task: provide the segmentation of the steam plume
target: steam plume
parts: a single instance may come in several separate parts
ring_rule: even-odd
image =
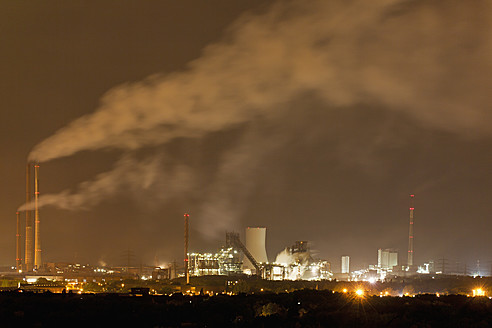
[[[491,136],[490,87],[492,83],[492,6],[490,1],[358,0],[310,1],[282,1],[271,6],[264,14],[243,16],[231,26],[225,39],[206,48],[202,56],[189,64],[187,70],[164,76],[153,76],[143,81],[118,86],[106,93],[96,111],[74,121],[34,147],[29,157],[32,161],[43,162],[74,154],[80,151],[116,148],[129,152],[140,148],[165,144],[179,137],[202,138],[213,132],[257,121],[274,122],[285,115],[285,105],[307,93],[314,94],[325,102],[326,108],[342,111],[345,107],[367,104],[402,113],[419,124],[467,136]],[[77,194],[44,195],[40,203],[69,208],[92,205],[103,195],[115,192],[107,181],[121,178],[122,167],[136,176],[125,180],[131,185],[141,186],[140,174],[149,174],[141,168],[154,164],[130,161],[126,158],[116,164],[115,169],[81,185]],[[224,155],[217,181],[211,188],[215,199],[227,199],[225,178],[232,175],[227,168],[233,166],[236,173],[252,163],[241,159],[258,155],[258,162],[262,155],[250,151],[263,145],[247,144],[255,138],[245,138],[241,145],[229,155]],[[211,214],[219,207],[207,209]]]
[[[196,137],[262,116],[269,116],[272,108],[285,102],[306,90],[319,92],[328,103],[339,106],[355,104],[361,102],[377,102],[397,110],[402,110],[427,124],[456,131],[472,129],[487,132],[486,122],[490,122],[488,87],[492,81],[491,66],[491,6],[489,1],[477,1],[470,3],[459,1],[438,2],[382,0],[372,1],[320,1],[304,3],[295,1],[275,4],[268,13],[258,16],[244,16],[231,28],[229,40],[209,46],[202,57],[191,63],[187,71],[116,87],[105,95],[95,113],[79,118],[36,146],[30,154],[30,159],[39,162],[70,155],[82,150],[92,150],[110,147],[136,149],[144,145],[161,144],[179,136]]]

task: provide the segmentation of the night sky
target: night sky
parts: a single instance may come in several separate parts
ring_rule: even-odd
[[[127,263],[123,253],[130,249],[135,255],[134,264],[162,264],[183,258],[183,212],[191,213],[190,251],[213,252],[224,243],[225,231],[243,232],[247,226],[266,226],[268,259],[273,261],[277,253],[297,240],[309,240],[317,257],[331,261],[334,271],[339,271],[340,255],[351,255],[352,270],[377,262],[377,248],[399,248],[401,264],[406,264],[409,195],[415,193],[415,263],[446,257],[452,269],[457,261],[473,267],[478,259],[489,273],[492,262],[491,213],[492,185],[492,5],[490,1],[343,0],[295,1],[115,1],[0,1],[0,183],[0,265],[15,265],[15,212],[25,199],[25,162],[29,159],[40,163],[42,244],[43,261],[105,263],[112,265]]]

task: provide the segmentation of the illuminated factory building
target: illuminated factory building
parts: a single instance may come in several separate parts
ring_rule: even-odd
[[[394,267],[398,266],[398,253],[396,250],[390,249],[378,249],[378,268],[384,270],[393,270]]]
[[[288,247],[277,256],[275,263],[270,263],[266,261],[266,253],[265,244],[266,228],[248,228],[246,234],[248,247],[242,244],[237,233],[226,233],[226,246],[221,249],[218,253],[189,253],[189,272],[191,276],[218,275],[232,275],[244,273],[251,274],[255,274],[263,279],[274,280],[316,280],[329,279],[332,277],[331,266],[328,261],[318,260],[313,259],[310,252],[306,241],[297,241],[292,247]]]

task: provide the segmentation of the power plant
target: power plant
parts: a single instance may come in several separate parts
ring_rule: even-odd
[[[190,276],[217,275],[228,275],[253,274],[263,279],[274,280],[314,280],[331,279],[333,275],[330,262],[314,258],[307,241],[296,241],[291,247],[287,247],[277,255],[274,262],[269,262],[266,249],[266,227],[247,227],[245,231],[245,244],[241,240],[238,232],[226,232],[225,245],[216,253],[203,253],[189,252],[189,213],[184,213],[184,259],[183,274],[186,284],[190,284]],[[39,203],[40,188],[39,181],[39,165],[28,163],[26,166],[25,255],[23,262],[22,255],[22,228],[20,212],[16,212],[16,263],[15,268],[17,272],[44,272],[42,257]],[[378,265],[370,265],[368,269],[350,272],[350,256],[344,255],[341,259],[341,274],[340,278],[349,280],[374,276],[371,272],[377,272],[378,279],[384,279],[388,273],[402,272],[407,271],[415,273],[413,256],[414,252],[414,197],[412,193],[410,200],[408,259],[406,268],[398,268],[398,251],[391,249],[378,249]],[[31,171],[34,167],[34,206],[32,206],[31,185]],[[31,214],[34,209],[34,228]],[[419,273],[426,272],[419,268]],[[174,264],[174,272],[177,270]]]
[[[248,227],[246,230],[246,247],[241,241],[238,233],[232,232],[226,232],[226,244],[216,254],[208,253],[195,253],[187,254],[190,258],[190,263],[189,272],[192,276],[215,275],[224,275],[253,274],[263,279],[272,280],[313,280],[330,279],[332,275],[331,270],[331,264],[327,261],[313,259],[305,241],[298,241],[291,247],[285,249],[288,254],[286,257],[279,254],[275,262],[269,263],[266,256],[265,240],[266,234],[266,227]],[[244,261],[241,261],[241,252],[245,257]]]

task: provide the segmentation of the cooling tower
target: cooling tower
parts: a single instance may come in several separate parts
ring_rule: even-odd
[[[246,230],[246,247],[253,257],[258,263],[264,263],[268,262],[266,250],[266,227],[248,227]],[[254,267],[250,261],[246,257],[243,264],[243,268],[248,269],[254,269]]]

